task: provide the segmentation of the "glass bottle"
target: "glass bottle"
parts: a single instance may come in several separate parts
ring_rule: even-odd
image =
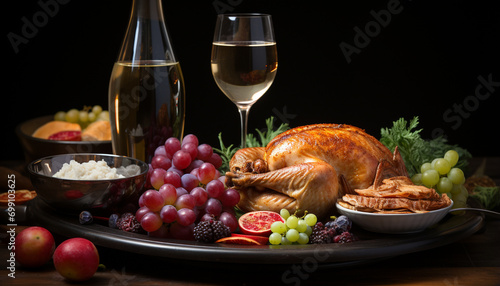
[[[185,115],[185,98],[184,81],[179,63],[175,56],[164,20],[161,0],[134,0],[130,20],[118,58],[114,65],[109,86],[108,100],[112,133],[112,139],[113,153],[132,157],[150,163],[157,147],[164,143],[169,137],[174,136],[181,139],[184,131]]]

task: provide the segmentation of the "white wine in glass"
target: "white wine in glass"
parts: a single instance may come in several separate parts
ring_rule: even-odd
[[[277,71],[277,49],[270,15],[260,14],[223,14],[218,15],[212,49],[211,61],[212,73],[217,84],[223,92],[238,108],[241,120],[241,148],[246,147],[246,140],[248,113],[251,107],[269,88],[273,82]]]

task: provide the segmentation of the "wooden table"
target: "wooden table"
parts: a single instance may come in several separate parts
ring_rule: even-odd
[[[98,247],[102,263],[107,267],[99,271],[90,280],[80,284],[99,285],[303,285],[443,285],[447,286],[462,285],[500,285],[500,220],[486,217],[484,227],[476,233],[459,241],[436,248],[385,259],[367,264],[340,268],[317,267],[313,264],[308,267],[261,265],[220,265],[213,263],[179,263],[175,261]],[[7,262],[8,255],[6,226],[2,224],[0,236],[2,242],[0,246],[0,285],[62,285],[71,284],[58,274],[51,263],[37,270],[29,270],[17,265],[14,279],[8,277]],[[500,167],[499,160],[495,158],[487,164],[486,173],[493,177],[498,183]],[[477,166],[481,161],[475,160],[472,166]],[[57,244],[65,237],[56,237]],[[21,230],[24,226],[18,226],[17,231]]]

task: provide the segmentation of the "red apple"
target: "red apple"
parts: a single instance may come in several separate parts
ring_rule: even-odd
[[[15,258],[22,266],[29,267],[39,267],[47,263],[51,258],[55,248],[55,242],[51,233],[43,227],[33,226],[25,229],[18,233],[15,238]]]
[[[57,271],[64,277],[70,280],[77,281],[84,281],[90,279],[95,273],[99,265],[99,254],[94,244],[89,240],[82,238],[71,238],[61,243],[56,249],[53,256],[54,265]]]

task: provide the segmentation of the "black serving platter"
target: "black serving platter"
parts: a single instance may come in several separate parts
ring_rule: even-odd
[[[340,244],[272,246],[256,246],[225,244],[209,244],[190,241],[156,238],[143,234],[129,233],[96,223],[82,226],[75,215],[65,215],[53,210],[41,200],[36,198],[29,202],[26,208],[27,219],[32,223],[45,227],[54,233],[66,237],[82,237],[90,240],[96,245],[121,251],[135,253],[160,258],[199,262],[207,261],[228,264],[270,264],[281,265],[301,263],[311,263],[327,267],[343,267],[369,263],[378,260],[439,247],[465,238],[473,234],[482,228],[484,224],[484,216],[476,212],[467,212],[462,215],[453,215],[449,214],[437,224],[419,233],[397,235],[372,233],[358,228],[354,225],[352,230],[361,240],[352,243]]]

